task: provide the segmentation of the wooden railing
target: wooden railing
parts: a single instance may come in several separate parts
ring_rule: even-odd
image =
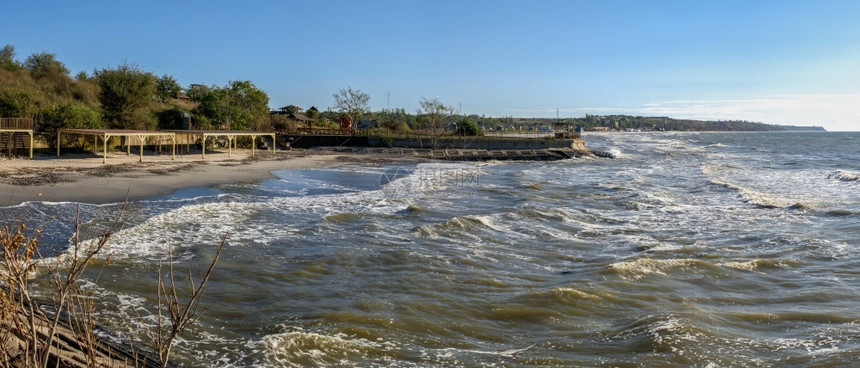
[[[33,130],[34,120],[31,118],[0,118],[0,129]]]

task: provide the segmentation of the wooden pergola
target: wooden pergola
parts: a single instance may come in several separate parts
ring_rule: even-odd
[[[57,156],[60,157],[61,139],[62,134],[72,134],[94,136],[94,142],[93,153],[97,154],[96,149],[98,142],[98,138],[101,137],[103,145],[103,163],[106,163],[107,151],[107,141],[112,137],[120,137],[137,138],[140,146],[140,162],[143,162],[143,147],[146,143],[146,140],[151,137],[167,137],[171,139],[172,143],[172,154],[171,159],[175,161],[176,145],[176,140],[175,133],[171,132],[159,131],[133,130],[106,129],[59,129],[57,133]],[[127,154],[130,154],[130,144],[127,144]]]
[[[13,135],[17,133],[25,133],[29,135],[29,159],[33,158],[34,135],[33,126],[33,119],[29,118],[0,118],[0,133],[10,133],[7,144],[11,155],[11,153],[13,142]]]
[[[275,148],[276,133],[268,132],[237,131],[233,130],[172,130],[167,132],[175,133],[177,135],[185,137],[184,141],[189,144],[188,137],[200,136],[202,139],[201,143],[202,149],[202,158],[205,159],[206,147],[206,140],[210,137],[227,137],[228,157],[232,157],[232,150],[236,149],[236,138],[239,136],[252,136],[252,156],[255,155],[256,147],[256,138],[260,136],[268,136],[272,138],[272,145],[270,149],[274,156]]]

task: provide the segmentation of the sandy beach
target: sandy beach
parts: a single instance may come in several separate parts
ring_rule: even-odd
[[[250,150],[238,150],[229,157],[226,152],[208,154],[204,160],[199,154],[177,155],[174,161],[169,155],[146,155],[143,162],[139,162],[139,156],[122,153],[108,153],[107,164],[102,163],[101,157],[90,154],[71,154],[58,157],[50,155],[37,155],[31,160],[24,158],[0,158],[0,206],[11,206],[30,201],[104,203],[123,201],[127,197],[131,200],[170,194],[178,189],[222,183],[263,180],[272,177],[272,170],[328,167],[341,162],[356,161],[359,154],[309,150],[301,151],[257,152],[253,157]]]

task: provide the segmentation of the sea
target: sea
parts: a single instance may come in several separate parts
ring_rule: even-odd
[[[198,282],[222,241],[226,244],[201,300],[202,317],[177,340],[172,361],[187,367],[850,367],[860,365],[860,133],[827,132],[633,133],[585,133],[588,147],[614,153],[616,158],[581,158],[549,162],[434,162],[381,164],[346,162],[331,168],[274,171],[274,179],[184,189],[167,196],[130,202],[105,204],[33,202],[2,208],[4,222],[27,221],[29,228],[40,228],[44,255],[69,255],[77,215],[81,223],[80,239],[91,240],[119,219],[107,248],[89,267],[82,283],[95,301],[95,316],[103,338],[144,348],[149,342],[145,326],[156,324],[158,266],[172,260],[182,294],[188,270]]]

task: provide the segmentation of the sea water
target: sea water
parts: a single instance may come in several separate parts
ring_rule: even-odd
[[[586,135],[588,146],[616,153],[616,159],[584,158],[552,162],[419,163],[398,165],[344,164],[335,168],[275,171],[276,179],[182,190],[168,196],[128,203],[105,254],[86,273],[87,289],[97,295],[97,317],[105,338],[144,347],[148,341],[142,324],[154,324],[158,266],[171,250],[177,268],[203,274],[222,239],[226,245],[204,295],[205,315],[177,341],[174,362],[189,366],[362,366],[421,367],[642,366],[761,367],[856,366],[860,358],[860,133],[626,133]],[[29,203],[2,209],[7,222],[26,219],[31,227],[41,227],[46,252],[67,253],[74,229],[73,215],[79,210],[85,236],[91,238],[118,218],[123,204]]]

